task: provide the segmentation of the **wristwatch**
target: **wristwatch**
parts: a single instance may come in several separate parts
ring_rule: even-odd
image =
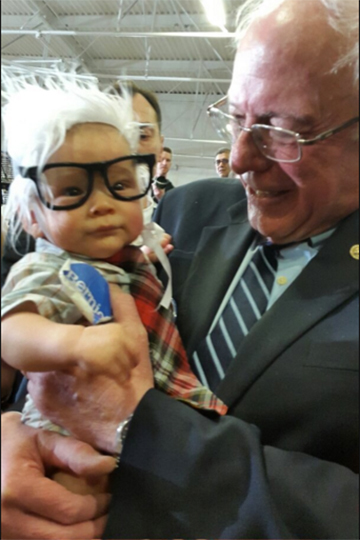
[[[119,424],[116,430],[115,445],[115,451],[114,456],[116,459],[117,465],[119,464],[125,440],[128,430],[131,421],[133,417],[133,414],[131,414],[123,421]]]

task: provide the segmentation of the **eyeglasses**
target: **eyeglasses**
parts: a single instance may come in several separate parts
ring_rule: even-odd
[[[100,173],[108,190],[115,199],[123,201],[135,201],[145,196],[151,188],[152,172],[156,159],[154,154],[147,155],[134,155],[121,157],[108,161],[89,163],[53,163],[45,165],[40,174],[37,167],[26,168],[20,167],[20,173],[23,177],[31,179],[35,182],[40,199],[44,205],[52,210],[68,210],[78,208],[88,200],[93,189],[95,172]]]
[[[257,147],[264,156],[269,159],[277,162],[292,163],[301,160],[302,156],[302,146],[309,146],[326,139],[358,122],[360,117],[355,117],[340,125],[324,132],[311,139],[303,139],[300,133],[278,127],[261,124],[254,124],[250,127],[245,127],[241,125],[242,120],[224,112],[219,108],[227,103],[227,96],[214,104],[208,107],[207,112],[217,133],[226,141],[232,144],[236,141],[242,132],[251,133],[254,142]]]
[[[216,165],[218,166],[222,164],[224,165],[228,165],[229,163],[229,159],[225,159],[225,158],[223,159],[219,159],[215,161]]]

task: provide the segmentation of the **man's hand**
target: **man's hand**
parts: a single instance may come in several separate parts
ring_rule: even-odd
[[[95,447],[110,453],[114,452],[116,429],[119,423],[133,413],[138,404],[148,390],[154,386],[153,377],[149,354],[147,333],[140,320],[134,301],[130,295],[123,293],[118,286],[111,286],[110,290],[113,307],[114,319],[121,328],[121,333],[127,345],[121,348],[123,354],[131,357],[131,361],[125,358],[124,362],[136,364],[125,381],[121,382],[106,375],[92,375],[77,377],[73,374],[56,372],[44,373],[28,373],[29,382],[28,389],[37,407],[44,416],[66,429],[79,439],[89,443]],[[106,343],[103,350],[106,351]]]
[[[157,183],[153,183],[152,187],[154,196],[158,202],[159,201],[164,197],[165,191],[164,189],[160,189],[156,184]]]
[[[172,238],[170,234],[164,233],[164,234],[160,243],[160,244],[163,249],[165,254],[168,255],[173,251],[174,247],[174,246],[171,242]],[[147,256],[151,263],[155,264],[159,262],[157,256],[150,248],[146,246],[142,246],[141,249],[146,256],[147,254]]]
[[[46,477],[54,468],[70,471],[80,476],[98,476],[109,474],[115,466],[115,461],[112,457],[102,456],[86,444],[74,439],[46,431],[33,429],[22,424],[18,413],[5,413],[1,419],[2,454],[1,458],[2,486],[1,538],[5,540],[14,539],[86,539],[100,538],[105,527],[107,506],[111,497],[107,494],[82,496],[71,493],[51,479]]]

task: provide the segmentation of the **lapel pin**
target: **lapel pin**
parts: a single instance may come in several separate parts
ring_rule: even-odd
[[[355,245],[351,247],[350,253],[351,257],[356,260],[359,260],[359,245]]]

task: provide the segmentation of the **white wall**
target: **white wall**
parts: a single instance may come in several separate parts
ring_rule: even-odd
[[[207,106],[217,100],[218,96],[159,94],[158,96],[163,116],[163,125],[164,145],[170,147],[173,151],[173,165],[168,175],[169,179],[177,186],[196,180],[216,177],[215,164],[215,155],[218,150],[227,145],[217,136],[206,113]]]
[[[171,169],[168,175],[169,180],[177,187],[191,182],[193,181],[216,177],[217,176],[214,169],[208,166],[193,168],[195,167],[188,167],[185,165],[177,165],[176,162],[177,160],[175,155],[174,164]]]

